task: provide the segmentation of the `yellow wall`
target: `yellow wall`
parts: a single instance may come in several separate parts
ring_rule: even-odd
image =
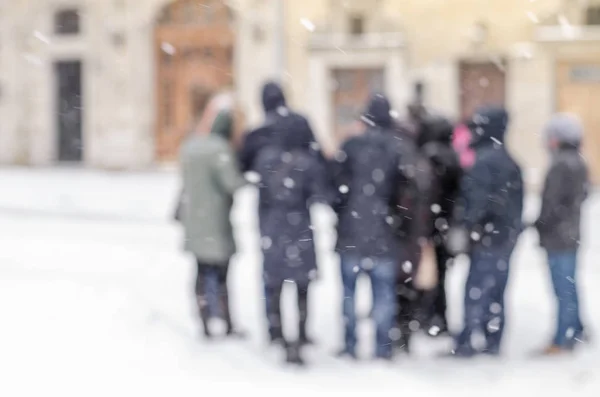
[[[535,24],[526,13],[531,12],[542,20],[559,8],[560,0],[548,0],[531,2],[527,0],[391,0],[383,1],[369,0],[373,4],[379,3],[379,11],[374,10],[378,17],[382,17],[392,22],[405,35],[407,50],[407,60],[409,69],[418,70],[439,62],[455,62],[459,59],[476,56],[480,58],[492,55],[503,56],[507,54],[515,43],[532,40]],[[307,18],[319,28],[344,12],[343,8],[329,9],[331,4],[340,4],[331,1],[319,0],[286,0],[287,52],[288,89],[293,103],[302,108],[307,100],[304,82],[308,79],[308,54],[307,43],[311,33],[300,23],[301,18]],[[489,38],[485,46],[478,50],[471,45],[470,38],[473,26],[478,21],[485,22],[489,29]]]

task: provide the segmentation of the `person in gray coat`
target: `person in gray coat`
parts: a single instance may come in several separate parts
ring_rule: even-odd
[[[577,343],[585,339],[584,328],[580,317],[576,276],[577,259],[581,236],[581,211],[582,205],[588,194],[588,171],[585,161],[579,153],[584,128],[576,117],[568,114],[558,114],[552,117],[545,130],[546,137],[552,160],[546,179],[542,197],[542,205],[541,212],[534,226],[539,232],[541,246],[547,251],[552,282],[558,302],[558,318],[556,331],[553,341],[542,353],[546,355],[553,355],[571,351]]]
[[[235,253],[236,249],[230,217],[234,193],[245,183],[237,164],[236,158],[228,140],[231,135],[233,124],[233,111],[222,103],[223,99],[218,97],[209,104],[198,129],[184,143],[181,149],[181,164],[184,194],[181,207],[180,216],[185,232],[185,249],[195,256],[197,263],[197,274],[195,291],[200,317],[204,327],[204,333],[209,339],[212,335],[207,324],[211,314],[207,285],[216,279],[219,290],[218,294],[223,316],[227,326],[227,335],[237,334],[231,320],[227,286],[227,278],[230,259]],[[204,132],[207,125],[211,125],[210,133]]]

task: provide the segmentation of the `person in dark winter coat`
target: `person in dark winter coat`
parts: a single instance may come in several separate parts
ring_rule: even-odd
[[[345,346],[341,353],[356,358],[356,333],[355,292],[357,278],[362,272],[370,276],[373,293],[373,316],[376,327],[376,358],[391,359],[394,321],[396,313],[396,296],[395,289],[398,263],[404,253],[401,241],[397,235],[398,223],[401,218],[396,211],[397,189],[403,182],[403,174],[400,168],[401,163],[397,140],[394,136],[394,127],[390,112],[390,105],[384,95],[373,95],[362,119],[367,128],[363,135],[354,137],[345,142],[335,157],[331,168],[338,196],[333,206],[338,215],[338,236],[336,250],[340,254],[342,278],[344,289],[343,309],[345,321]]]
[[[272,145],[263,149],[256,160],[256,169],[261,177],[261,194],[268,203],[261,212],[262,250],[264,257],[264,267],[263,276],[269,302],[268,311],[269,333],[272,341],[282,342],[287,348],[287,361],[296,364],[304,363],[300,354],[300,347],[308,342],[306,327],[308,312],[308,294],[309,284],[317,275],[317,266],[311,219],[309,208],[312,203],[319,202],[329,204],[331,197],[322,164],[304,150],[289,146]],[[297,290],[298,306],[299,310],[298,343],[289,343],[284,337],[282,329],[280,300],[283,286],[286,281],[295,283]]]
[[[558,114],[553,117],[548,124],[545,132],[552,159],[543,190],[541,212],[535,224],[540,236],[540,244],[547,252],[552,281],[558,302],[557,328],[552,344],[544,350],[544,354],[558,354],[572,350],[577,341],[584,341],[584,328],[580,318],[576,277],[577,258],[581,236],[581,211],[582,205],[588,194],[588,170],[586,164],[579,152],[584,129],[576,117],[566,114]]]
[[[400,155],[401,169],[405,177],[402,183],[396,187],[397,194],[396,213],[398,226],[396,232],[397,236],[403,247],[403,256],[398,260],[396,289],[397,305],[397,314],[396,321],[401,333],[399,339],[395,340],[395,345],[399,350],[410,353],[411,335],[420,328],[414,325],[424,323],[428,316],[423,309],[423,292],[416,287],[414,280],[419,268],[422,249],[430,234],[431,215],[430,206],[425,198],[430,196],[432,172],[428,159],[420,153],[416,140],[421,126],[420,122],[413,126],[420,128],[411,130],[406,128],[407,123],[400,123],[396,126],[395,137],[398,143],[398,148]]]
[[[454,258],[446,248],[446,238],[454,212],[455,203],[458,198],[462,170],[458,156],[452,146],[452,138],[454,127],[450,121],[440,116],[427,116],[423,122],[417,140],[422,155],[429,161],[431,169],[431,184],[427,206],[430,213],[430,227],[431,233],[429,237],[434,246],[438,268],[438,288],[427,293],[423,301],[423,305],[431,305],[429,315],[428,333],[433,336],[448,333],[448,325],[446,315],[447,306],[445,284],[447,267],[451,265]]]
[[[257,171],[257,162],[262,150],[272,145],[286,148],[303,150],[309,153],[320,161],[326,169],[326,163],[309,123],[305,117],[288,108],[282,88],[276,82],[267,82],[264,86],[262,92],[262,102],[265,113],[265,119],[262,125],[246,134],[239,156],[242,173]],[[260,189],[258,204],[259,226],[262,232],[264,218],[263,214],[268,205],[269,196]],[[265,308],[268,315],[269,309],[269,297],[265,290]]]
[[[468,357],[481,352],[492,355],[499,355],[505,322],[504,294],[508,280],[510,259],[518,238],[523,228],[522,221],[524,188],[521,170],[504,146],[504,139],[509,119],[508,113],[502,108],[488,107],[478,110],[469,126],[474,136],[473,147],[476,153],[476,162],[461,182],[461,196],[457,210],[458,217],[462,222],[472,242],[469,252],[470,260],[470,269],[466,284],[464,328],[457,338],[453,355],[464,357]],[[476,350],[471,343],[473,332],[483,331],[486,341],[486,346],[483,351]]]
[[[276,82],[268,82],[263,86],[262,101],[265,113],[265,120],[262,125],[248,133],[245,137],[241,152],[239,154],[242,172],[256,171],[256,166],[255,162],[263,148],[272,145],[284,146],[302,149],[315,154],[321,162],[323,157],[310,125],[305,117],[293,111],[287,106],[285,97],[282,89]]]

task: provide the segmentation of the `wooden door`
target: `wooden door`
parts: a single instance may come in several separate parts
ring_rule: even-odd
[[[460,94],[461,114],[462,120],[468,120],[479,107],[489,105],[497,105],[504,106],[506,95],[506,83],[504,67],[495,63],[480,63],[462,62],[460,65]]]
[[[600,103],[600,62],[565,62],[557,65],[557,79],[558,95],[557,102],[558,111],[574,113],[580,117],[584,126],[584,136],[583,153],[590,168],[592,179],[596,184],[600,183],[600,113],[599,109]]]
[[[199,117],[210,96],[219,90],[233,84],[233,64],[234,34],[230,10],[219,0],[179,0],[172,3],[164,9],[159,18],[155,29],[156,79],[156,159],[160,162],[168,162],[176,160],[180,143]]]
[[[372,93],[380,93],[384,92],[384,71],[380,68],[374,69],[336,69],[332,70],[332,76],[334,83],[334,90],[332,94],[332,98],[334,111],[334,122],[333,129],[335,134],[334,138],[337,143],[341,143],[351,135],[357,133],[358,125],[360,121],[360,117],[366,108],[368,99]]]

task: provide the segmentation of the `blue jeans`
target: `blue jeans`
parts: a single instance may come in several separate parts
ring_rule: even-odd
[[[457,338],[455,350],[457,355],[469,356],[477,353],[471,342],[473,334],[481,331],[486,341],[485,353],[495,355],[499,354],[505,323],[505,312],[504,297],[509,275],[509,263],[514,247],[502,248],[487,248],[479,247],[473,250],[470,256],[470,268],[466,283],[464,303],[464,328]]]
[[[553,286],[558,302],[557,328],[553,343],[557,346],[568,348],[573,347],[576,338],[580,336],[583,332],[583,326],[580,318],[576,278],[577,251],[568,251],[566,252],[548,252],[548,260]]]
[[[357,343],[356,328],[355,295],[357,278],[361,273],[365,273],[369,276],[373,293],[373,317],[376,329],[376,356],[382,358],[390,358],[392,354],[392,341],[390,337],[390,332],[393,326],[396,312],[396,296],[395,292],[396,278],[396,261],[392,259],[372,258],[363,258],[341,255],[341,269],[344,293],[343,312],[345,323],[345,349],[354,355]]]

